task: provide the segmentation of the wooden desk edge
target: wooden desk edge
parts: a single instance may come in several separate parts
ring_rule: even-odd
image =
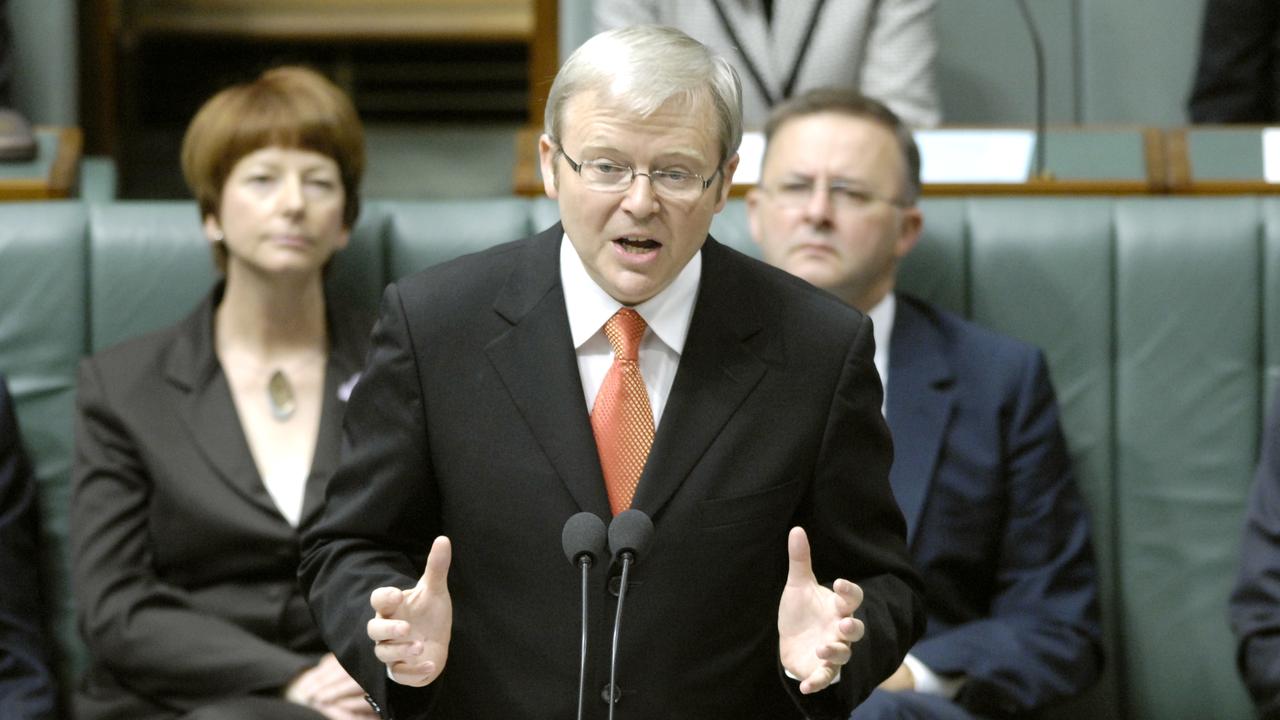
[[[68,198],[76,184],[79,163],[82,154],[83,134],[79,127],[68,127],[64,128],[49,128],[59,133],[57,154],[51,166],[48,181],[49,198]]]

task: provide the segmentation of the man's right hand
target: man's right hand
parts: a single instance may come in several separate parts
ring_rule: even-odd
[[[431,683],[443,672],[447,658],[452,626],[452,606],[447,584],[447,577],[451,559],[451,544],[447,537],[442,536],[435,539],[429,554],[424,573],[415,587],[404,591],[390,586],[375,589],[369,598],[376,615],[367,624],[367,634],[375,643],[375,655],[387,666],[391,679],[403,685],[421,687]]]

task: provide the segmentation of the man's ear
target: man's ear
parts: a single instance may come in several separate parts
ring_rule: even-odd
[[[745,197],[749,233],[753,242],[759,247],[763,247],[761,241],[762,233],[761,222],[758,216],[763,191],[757,186],[748,191]]]
[[[732,186],[732,179],[740,161],[740,157],[736,152],[725,164],[721,176],[721,183],[718,189],[718,196],[714,211],[717,213],[722,210],[727,202]]]
[[[558,199],[558,177],[556,171],[556,156],[560,149],[545,132],[540,136],[538,146],[541,174],[545,194],[552,199]]]
[[[901,210],[902,216],[898,236],[895,242],[895,255],[900,260],[910,253],[918,243],[923,229],[923,214],[918,206],[913,205]]]

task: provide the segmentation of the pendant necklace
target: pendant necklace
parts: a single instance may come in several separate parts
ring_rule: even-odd
[[[272,373],[267,386],[267,397],[272,415],[277,421],[284,422],[291,418],[297,409],[296,397],[292,385],[282,369],[277,369]]]

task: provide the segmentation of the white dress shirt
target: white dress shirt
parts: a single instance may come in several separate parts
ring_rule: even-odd
[[[875,344],[874,363],[879,375],[884,395],[882,402],[882,414],[885,413],[888,391],[889,369],[889,348],[896,311],[896,295],[890,292],[878,303],[868,311],[867,315],[873,323],[873,336]]]
[[[701,275],[701,254],[697,253],[685,266],[670,285],[653,297],[633,308],[648,324],[639,349],[639,368],[644,379],[654,417],[654,428],[658,427],[676,374],[691,320]],[[603,331],[603,326],[623,305],[598,286],[588,274],[574,246],[565,235],[560,246],[560,273],[572,340],[577,357],[586,405],[589,413],[614,357],[614,352]]]

